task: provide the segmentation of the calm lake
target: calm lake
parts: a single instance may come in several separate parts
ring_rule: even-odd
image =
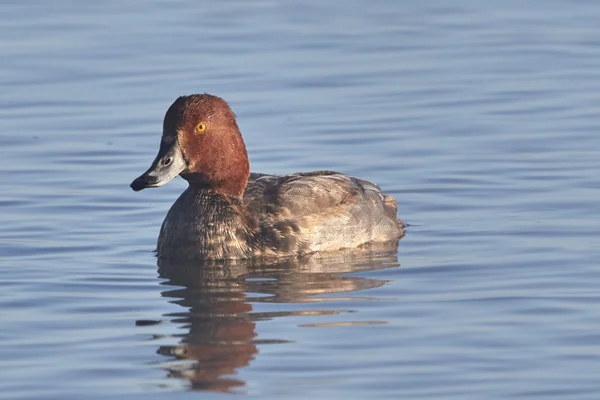
[[[600,204],[600,3],[591,0],[469,1],[234,1],[208,2],[152,0],[142,1],[9,0],[0,5],[0,172],[0,399],[167,399],[228,398],[238,393],[255,399],[600,399]],[[162,188],[133,193],[128,184],[148,168],[157,153],[165,110],[179,95],[206,92],[225,98],[236,113],[254,172],[279,174],[324,169],[340,171],[374,181],[398,200],[398,215],[411,225],[399,246],[319,255],[269,264],[170,265],[157,261],[153,252],[162,219],[187,184],[180,177]]]

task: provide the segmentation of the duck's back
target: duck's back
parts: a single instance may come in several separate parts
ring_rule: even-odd
[[[368,242],[383,242],[397,239],[403,235],[404,223],[396,218],[396,202],[392,197],[384,194],[378,186],[370,182],[343,174],[329,171],[314,172],[279,176],[259,174],[251,174],[244,196],[244,202],[250,214],[255,216],[259,235],[278,253],[297,254],[356,247]]]

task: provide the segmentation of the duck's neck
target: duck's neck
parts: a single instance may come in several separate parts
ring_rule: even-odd
[[[231,173],[226,175],[220,176],[212,174],[200,173],[186,173],[181,175],[189,184],[189,190],[197,192],[215,193],[230,197],[242,198],[248,179],[248,173],[244,171],[240,173]]]
[[[242,205],[243,201],[243,194],[241,195],[233,194],[226,190],[223,190],[223,187],[216,187],[212,184],[207,183],[203,181],[197,181],[189,181],[189,186],[181,196],[185,195],[193,197],[197,199],[199,198],[210,199],[210,203],[206,205],[214,204],[213,205],[227,204],[236,205],[234,206]]]

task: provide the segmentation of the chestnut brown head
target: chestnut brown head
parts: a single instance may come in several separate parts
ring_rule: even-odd
[[[163,133],[159,152],[149,170],[132,182],[131,186],[133,190],[137,191],[150,187],[160,187],[179,175],[190,183],[219,193],[239,196],[243,194],[249,174],[249,167],[246,149],[233,112],[226,101],[216,96],[205,94],[197,94],[179,97],[167,110],[163,125]]]

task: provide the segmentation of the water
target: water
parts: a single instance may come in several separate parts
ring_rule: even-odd
[[[0,188],[0,286],[0,399],[152,398],[222,397],[221,392],[245,393],[252,398],[597,399],[600,352],[598,177],[600,162],[600,5],[592,1],[429,2],[329,2],[227,1],[203,4],[190,1],[75,2],[5,1],[0,22],[0,142],[2,150]],[[227,98],[236,113],[248,147],[253,171],[273,174],[331,168],[372,180],[398,198],[400,216],[412,225],[398,247],[355,254],[351,252],[264,266],[238,264],[198,267],[158,265],[152,252],[163,215],[185,186],[181,178],[160,189],[132,193],[127,184],[147,168],[157,151],[163,114],[177,95],[206,91]]]

